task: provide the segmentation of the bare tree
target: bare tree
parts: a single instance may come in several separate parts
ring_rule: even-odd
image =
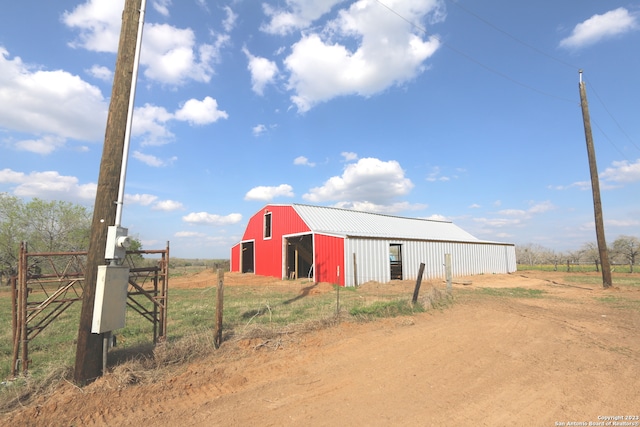
[[[518,263],[528,265],[537,265],[545,263],[553,263],[555,258],[557,257],[554,251],[536,244],[528,244],[520,246],[516,246],[516,256]]]
[[[616,257],[622,258],[625,262],[629,264],[630,273],[633,273],[633,267],[635,263],[636,259],[640,253],[640,240],[636,237],[631,236],[621,235],[614,241],[613,246],[613,251]]]
[[[580,255],[580,259],[589,262],[595,262],[596,271],[599,272],[600,258],[598,246],[595,242],[590,242],[584,244],[578,252]]]

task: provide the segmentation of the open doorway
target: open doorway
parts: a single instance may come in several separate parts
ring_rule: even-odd
[[[402,264],[402,244],[390,244],[389,252],[390,266],[390,280],[402,280],[403,276],[402,271],[403,271]]]
[[[255,273],[254,258],[254,244],[253,240],[248,242],[243,242],[241,246],[241,273]]]
[[[308,235],[303,235],[286,238],[286,255],[287,277],[290,279],[294,279],[304,277],[312,277],[314,273],[312,270],[313,266],[313,234],[306,234]]]

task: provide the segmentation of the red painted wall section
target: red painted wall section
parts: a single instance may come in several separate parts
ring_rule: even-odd
[[[231,259],[230,271],[233,272],[239,272],[240,270],[240,251],[241,245],[242,244],[238,243],[231,248],[231,256],[230,261]]]
[[[262,209],[251,217],[249,221],[243,237],[243,241],[255,239],[255,274],[282,278],[283,235],[307,232],[311,232],[308,227],[291,206],[267,205]],[[271,213],[271,238],[264,238],[264,229],[265,213]]]
[[[314,235],[315,255],[315,278],[316,282],[326,282],[342,286],[346,285],[344,275],[345,270],[344,265],[344,239],[337,237],[328,236],[318,234]]]

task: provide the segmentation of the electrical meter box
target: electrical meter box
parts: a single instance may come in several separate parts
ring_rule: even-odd
[[[123,328],[125,324],[128,283],[129,277],[129,268],[124,266],[112,265],[100,265],[98,269],[91,333],[103,333]]]
[[[110,260],[124,260],[126,256],[126,251],[131,245],[131,240],[128,236],[128,230],[129,229],[117,226],[109,226],[107,232],[107,239],[105,253],[105,259]]]

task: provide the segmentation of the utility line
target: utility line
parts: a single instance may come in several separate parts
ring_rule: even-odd
[[[587,82],[590,83],[590,89],[596,96],[600,102],[607,113],[617,126],[618,128],[634,147],[640,151],[640,146],[638,146],[634,140],[630,137],[611,113],[600,97],[590,81]]]
[[[512,77],[489,66],[460,50],[447,43],[434,34],[429,33],[426,29],[408,19],[381,1],[380,0],[376,0],[376,2],[398,17],[406,22],[413,27],[424,33],[424,34],[437,40],[444,46],[470,61],[490,72],[499,76],[513,83],[529,90],[548,97],[575,104],[575,100],[560,97],[551,93],[545,92],[532,86],[522,82]]]
[[[579,70],[580,67],[578,67],[554,56],[549,54],[542,50],[522,40],[508,32],[503,30],[474,12],[467,8],[463,6],[456,0],[446,0],[481,21],[495,30],[503,34],[517,42],[541,55],[570,68],[574,70]]]
[[[542,95],[571,103],[575,103],[575,101],[545,92],[527,84],[521,82],[512,77],[489,66],[462,51],[447,43],[434,34],[430,34],[425,28],[411,21],[384,3],[380,0],[376,0],[376,2],[398,17],[406,22],[426,35],[437,40],[444,46],[470,61],[490,72],[499,76],[515,84]],[[578,70],[578,67],[549,54],[503,30],[474,12],[464,7],[456,0],[447,0],[451,3],[497,31],[539,54],[567,67]],[[596,91],[592,88],[593,91],[605,110],[620,130],[636,149],[640,150],[640,147],[631,139],[611,113]],[[611,144],[623,157],[628,159],[624,154],[613,142],[597,123],[596,125],[600,131]]]
[[[561,64],[574,69],[580,68],[571,64],[545,52],[538,48],[525,42],[512,34],[500,28],[471,10],[461,5],[458,0],[446,0],[449,2],[499,32],[541,55]],[[593,86],[591,86],[591,89],[609,116],[614,122],[618,128],[636,149],[640,150],[640,146],[637,145],[625,131],[609,110],[606,105]],[[627,158],[618,147],[613,142],[603,130],[596,124],[598,128],[620,154]]]

